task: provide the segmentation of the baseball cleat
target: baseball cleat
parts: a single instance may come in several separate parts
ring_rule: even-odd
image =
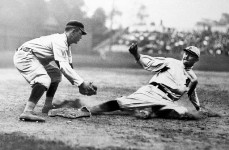
[[[22,121],[39,122],[45,122],[45,119],[41,117],[38,116],[31,111],[25,111],[27,112],[23,112],[20,116],[19,119]]]
[[[44,105],[42,109],[42,113],[46,113],[47,114],[50,110],[56,108],[52,105]]]
[[[181,115],[181,118],[179,119],[186,120],[197,120],[201,119],[201,117],[198,113],[194,113],[186,112],[185,114]]]

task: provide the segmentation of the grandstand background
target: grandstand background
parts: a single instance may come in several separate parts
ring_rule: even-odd
[[[86,5],[85,0],[71,0],[67,1],[63,0],[26,0],[22,1],[18,0],[2,0],[0,3],[0,50],[2,53],[1,66],[8,66],[12,67],[12,57],[15,49],[28,40],[42,36],[55,33],[63,33],[65,24],[70,20],[75,19],[83,22],[88,33],[78,44],[73,46],[73,52],[76,56],[76,64],[79,66],[89,65],[88,66],[129,67],[135,66],[129,57],[128,50],[129,45],[133,42],[137,42],[142,53],[155,56],[159,56],[179,58],[183,48],[189,45],[198,46],[201,50],[201,65],[206,64],[205,67],[198,66],[202,69],[207,70],[213,65],[209,65],[208,69],[205,69],[209,61],[215,64],[220,64],[221,67],[214,65],[219,70],[224,71],[227,67],[229,55],[229,12],[222,13],[218,20],[203,19],[197,22],[193,28],[188,30],[181,30],[167,26],[162,20],[158,23],[148,21],[148,15],[144,11],[147,7],[143,2],[140,6],[136,6],[137,16],[132,16],[138,19],[128,27],[124,26],[120,23],[116,29],[112,23],[123,14],[117,7],[113,7],[108,13],[101,7],[97,8],[90,17],[84,9]],[[110,22],[109,26],[106,22]],[[218,63],[220,59],[222,62]]]

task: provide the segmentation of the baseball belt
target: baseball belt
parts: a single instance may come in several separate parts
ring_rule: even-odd
[[[160,84],[156,82],[154,82],[150,83],[150,84],[156,87],[164,93],[172,100],[174,100],[174,97],[168,92],[167,91],[165,88],[166,87],[164,87]]]

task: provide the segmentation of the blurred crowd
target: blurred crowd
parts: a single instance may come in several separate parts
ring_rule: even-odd
[[[151,54],[154,53],[162,54],[163,53],[180,53],[184,47],[191,45],[193,45],[199,47],[201,51],[201,53],[205,54],[216,55],[225,55],[229,56],[229,29],[226,33],[221,32],[208,30],[198,31],[188,31],[190,32],[178,31],[173,29],[167,28],[169,29],[164,29],[162,33],[162,31],[151,31],[153,32],[146,31],[142,32],[136,31],[131,32],[127,31],[114,42],[117,44],[123,44],[127,45],[131,43],[132,42],[137,42],[139,46],[139,50],[143,52]]]

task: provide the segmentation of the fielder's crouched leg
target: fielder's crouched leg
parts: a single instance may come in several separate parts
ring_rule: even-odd
[[[49,110],[56,108],[52,105],[52,104],[54,96],[57,90],[58,86],[62,79],[62,74],[59,69],[49,64],[50,65],[45,66],[45,68],[51,79],[51,83],[48,89],[46,94],[46,98],[45,103],[42,109],[42,113],[46,113],[47,114]]]
[[[51,109],[55,109],[56,108],[52,105],[44,105],[42,109],[42,113],[43,113],[47,114]]]

